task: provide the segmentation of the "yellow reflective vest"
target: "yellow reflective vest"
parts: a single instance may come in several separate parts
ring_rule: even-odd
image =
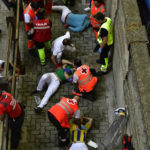
[[[107,21],[101,25],[101,26],[98,32],[98,39],[97,40],[100,45],[101,45],[102,41],[101,34],[100,36],[101,30],[102,28],[106,29],[108,31],[108,35],[107,38],[108,36],[107,44],[108,46],[113,44],[113,31],[112,20],[110,18],[106,17],[105,18]]]

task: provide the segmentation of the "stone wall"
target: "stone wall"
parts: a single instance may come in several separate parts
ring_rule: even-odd
[[[123,107],[127,104],[129,111],[128,131],[133,137],[133,143],[136,150],[150,150],[150,109],[150,100],[149,96],[150,88],[150,61],[147,46],[147,41],[148,43],[145,27],[142,25],[138,8],[136,0],[124,0],[126,1],[120,0],[112,0],[107,3],[107,13],[112,19],[114,23],[114,34],[115,40],[114,49],[113,66],[113,70],[115,85],[116,95],[116,99],[118,107]]]

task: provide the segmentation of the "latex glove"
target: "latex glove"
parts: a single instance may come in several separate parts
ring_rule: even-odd
[[[90,11],[91,8],[89,7],[88,7],[83,10],[87,12]]]
[[[71,70],[67,68],[65,68],[64,71],[68,73],[70,73]]]
[[[66,81],[71,82],[74,80],[71,78],[70,78]]]
[[[100,47],[98,51],[100,54],[102,51],[102,49]]]
[[[38,18],[39,17],[35,16],[35,20],[38,20]]]

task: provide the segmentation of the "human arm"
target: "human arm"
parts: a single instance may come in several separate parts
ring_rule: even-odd
[[[93,121],[93,118],[87,117],[81,117],[83,122],[84,120],[88,122],[88,124],[92,125]]]
[[[102,28],[100,34],[100,35],[102,39],[102,44],[101,42],[100,47],[102,50],[107,43],[108,37],[108,31],[106,29]]]
[[[3,69],[0,65],[0,71],[3,71],[4,69],[4,67]]]
[[[15,77],[18,77],[20,74],[20,68],[16,67],[15,72]],[[12,81],[13,75],[12,75],[8,78],[8,82]],[[13,63],[10,62],[11,67],[13,68],[14,67]]]
[[[3,121],[4,119],[4,114],[1,114],[0,116],[0,120]]]
[[[5,108],[1,103],[0,106],[0,120],[3,121],[4,120],[4,116]]]
[[[100,47],[102,50],[107,43],[108,38],[107,37],[103,37],[102,43],[101,43]]]
[[[73,80],[72,84],[77,85],[78,81],[78,76],[74,74],[73,75]]]
[[[74,65],[71,61],[64,59],[62,59],[62,64],[67,64]]]
[[[79,109],[77,110],[76,110],[74,114],[75,122],[81,130],[81,124],[80,113],[80,109]]]
[[[93,122],[93,119],[89,117],[81,117],[81,123],[86,122],[85,124],[87,132],[91,127]]]
[[[58,67],[58,63],[56,61],[56,55],[55,57],[52,53],[51,59],[53,63],[56,67],[57,68]]]

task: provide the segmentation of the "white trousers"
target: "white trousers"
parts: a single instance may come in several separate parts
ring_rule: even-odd
[[[38,106],[38,107],[43,108],[48,102],[48,101],[53,94],[55,93],[58,88],[60,84],[60,82],[56,75],[53,73],[46,73],[43,75],[42,76],[39,82],[37,87],[37,91],[42,91],[43,88],[46,83],[48,86],[47,90],[42,100],[41,101],[41,102]]]
[[[85,143],[73,143],[70,148],[69,150],[88,150],[88,148]]]
[[[61,20],[64,24],[65,23],[65,19],[68,14],[72,12],[71,11],[68,7],[64,6],[60,6],[62,5],[58,6],[52,6],[52,10],[55,11],[61,11],[62,13]]]

